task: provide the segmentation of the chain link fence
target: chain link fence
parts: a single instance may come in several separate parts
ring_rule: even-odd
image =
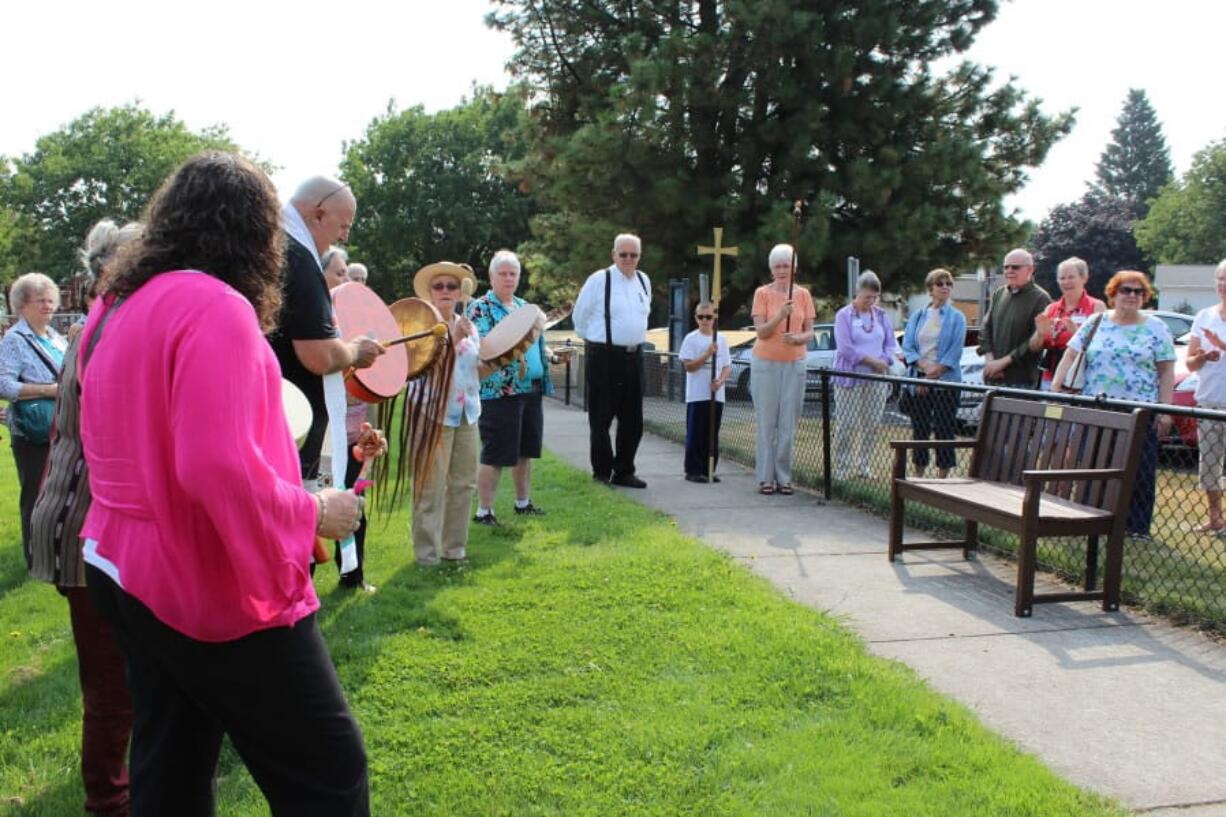
[[[1226,534],[1204,529],[1210,515],[1200,473],[1202,461],[1207,467],[1204,485],[1220,487],[1226,449],[1225,413],[1185,407],[1131,403],[1001,388],[1010,396],[1125,411],[1141,406],[1171,418],[1170,426],[1155,423],[1142,449],[1136,489],[1130,503],[1123,575],[1124,600],[1174,620],[1226,633]],[[887,517],[893,456],[889,441],[943,437],[974,438],[987,387],[972,385],[930,386],[923,395],[913,391],[918,381],[886,376],[852,375],[850,388],[833,383],[848,373],[810,369],[795,441],[793,473],[796,482],[823,495]],[[661,352],[644,353],[644,424],[646,430],[684,444],[686,419],[684,370],[675,355]],[[747,360],[734,360],[720,435],[721,457],[754,466],[756,429]],[[1039,541],[1039,567],[1077,585],[1101,581],[1102,564],[1087,559],[1085,539],[1051,538]],[[583,406],[584,361],[581,348],[569,363],[553,366],[554,399]],[[962,534],[962,521],[953,515],[908,503],[906,524],[957,539]],[[924,475],[966,476],[970,451],[947,452],[948,460],[923,462]],[[1018,548],[1015,535],[981,526],[980,547],[1010,557]],[[917,473],[922,462],[908,461],[908,474]],[[678,476],[684,472],[678,456]]]

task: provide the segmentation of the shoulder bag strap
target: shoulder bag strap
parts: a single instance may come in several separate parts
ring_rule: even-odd
[[[35,352],[44,366],[48,369],[52,376],[53,381],[58,381],[59,373],[52,360],[48,358],[46,352],[40,347],[38,343],[27,335],[21,333],[21,336],[26,342]]]

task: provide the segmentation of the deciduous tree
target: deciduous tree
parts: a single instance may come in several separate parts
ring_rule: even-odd
[[[173,169],[191,155],[208,148],[237,151],[224,126],[213,126],[194,133],[171,112],[159,116],[135,104],[109,109],[93,108],[61,129],[38,139],[32,153],[8,160],[8,171],[0,174],[0,205],[9,209],[16,221],[12,234],[21,270],[40,270],[58,279],[79,269],[77,251],[93,223],[106,216],[121,221],[138,219],[150,196]]]
[[[350,235],[351,256],[370,266],[370,285],[389,301],[412,293],[412,274],[423,265],[440,260],[470,263],[479,273],[497,248],[516,248],[529,235],[528,221],[535,208],[533,198],[508,174],[507,163],[524,156],[523,128],[526,111],[522,88],[499,93],[487,88],[476,88],[471,99],[450,110],[428,115],[420,106],[401,111],[391,109],[370,123],[363,138],[346,145],[341,176],[350,184],[359,202],[359,214]]]
[[[1080,257],[1087,262],[1090,272],[1088,291],[1096,297],[1102,298],[1104,285],[1116,271],[1123,269],[1149,270],[1150,262],[1138,247],[1132,233],[1133,205],[1128,200],[1091,190],[1080,201],[1055,207],[1038,227],[1031,240],[1036,256],[1036,280],[1057,298],[1060,293],[1056,284],[1056,268],[1060,262],[1072,256]]]
[[[1154,201],[1147,217],[1135,226],[1138,244],[1161,263],[1182,264],[1214,264],[1226,257],[1226,139],[1209,145],[1195,155],[1190,169],[1180,180],[1165,187]]]

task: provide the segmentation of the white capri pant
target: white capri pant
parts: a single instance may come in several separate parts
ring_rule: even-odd
[[[871,476],[870,464],[879,439],[882,414],[889,392],[890,384],[882,381],[857,380],[856,385],[849,387],[836,386],[833,391],[835,406],[834,461],[834,478],[842,480],[854,475]]]
[[[751,391],[756,417],[756,446],[755,471],[758,483],[773,482],[791,485],[794,440],[803,402],[805,381],[805,364],[803,360],[782,362],[751,358]]]
[[[1197,419],[1199,463],[1199,483],[1202,490],[1209,491],[1222,491],[1222,486],[1224,465],[1226,465],[1226,422]],[[1212,403],[1199,403],[1198,407],[1214,410],[1226,410],[1226,404]]]

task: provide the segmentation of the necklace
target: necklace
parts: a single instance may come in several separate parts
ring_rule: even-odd
[[[857,312],[858,323],[863,330],[867,333],[872,333],[875,326],[875,315],[870,307],[867,314],[867,323],[865,320],[863,313]]]

